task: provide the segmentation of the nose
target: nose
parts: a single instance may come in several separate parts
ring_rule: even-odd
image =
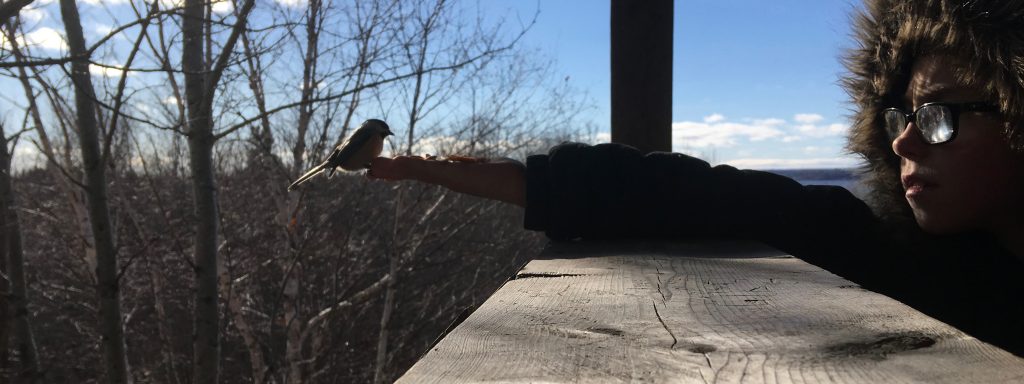
[[[914,122],[908,122],[908,126],[892,141],[892,149],[900,157],[911,160],[917,160],[923,157],[927,152],[928,145],[925,142]]]

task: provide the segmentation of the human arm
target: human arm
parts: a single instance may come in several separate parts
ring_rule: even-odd
[[[407,156],[374,159],[368,175],[373,178],[396,180],[410,179],[444,186],[455,191],[525,206],[525,228],[545,232],[552,240],[582,239],[654,238],[669,239],[708,237],[744,238],[761,241],[794,254],[813,253],[844,246],[852,238],[867,235],[874,218],[867,206],[840,187],[806,187],[789,178],[765,172],[741,170],[726,165],[713,167],[701,160],[678,153],[660,153],[644,154],[629,146],[614,144],[589,145],[569,143],[557,146],[545,155],[529,156],[526,165],[513,161],[483,162],[449,162]]]
[[[399,156],[394,158],[379,157],[371,161],[370,170],[367,175],[371,178],[390,180],[413,180],[443,186],[454,191],[526,207],[525,167],[521,162],[504,159],[495,161],[467,162],[434,160],[416,156]]]
[[[794,251],[829,245],[830,236],[847,236],[863,232],[874,219],[869,208],[847,191],[839,187],[805,186],[789,178],[766,172],[737,169],[726,165],[712,167],[704,161],[681,154],[659,152],[644,154],[631,147],[614,144],[589,145],[565,144],[554,148],[546,155],[531,156],[527,160],[527,194],[526,225],[527,229],[542,230],[555,239],[574,239],[724,237],[754,239]]]

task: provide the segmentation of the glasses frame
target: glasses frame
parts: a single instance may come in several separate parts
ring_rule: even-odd
[[[886,134],[890,136],[891,141],[895,141],[906,130],[909,123],[914,123],[919,136],[926,144],[933,145],[937,145],[947,143],[953,141],[957,136],[959,125],[960,114],[966,112],[1000,112],[999,107],[987,102],[963,102],[959,103],[947,102],[931,102],[920,105],[912,112],[908,113],[898,108],[887,108],[881,113],[884,121],[885,115],[891,111],[900,113],[904,116],[905,122],[897,134],[893,136],[889,131],[887,124],[885,128]],[[926,138],[922,129],[916,120],[917,114],[924,108],[935,106],[945,107],[950,111],[951,117],[951,122],[950,127],[952,131],[949,138],[943,141],[935,142],[931,142]]]

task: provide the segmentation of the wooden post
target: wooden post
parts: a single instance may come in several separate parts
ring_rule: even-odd
[[[613,142],[631,145],[644,152],[659,151],[671,151],[672,66],[673,16],[673,0],[611,0],[611,133]]]

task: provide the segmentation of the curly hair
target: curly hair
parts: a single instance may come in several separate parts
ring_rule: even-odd
[[[893,153],[890,140],[884,132],[881,112],[886,108],[900,105],[903,93],[907,88],[914,59],[931,54],[943,54],[956,58],[962,67],[956,76],[964,83],[981,87],[999,107],[1007,122],[1024,122],[1024,0],[865,0],[865,8],[854,15],[854,36],[858,45],[843,58],[849,73],[841,82],[855,104],[847,150],[863,157],[866,162],[864,173],[866,183],[872,190],[868,200],[878,216],[891,222],[907,222],[912,217],[899,180],[899,158]],[[1024,151],[1024,132],[1013,124],[1007,124],[1006,134],[1012,149]]]

